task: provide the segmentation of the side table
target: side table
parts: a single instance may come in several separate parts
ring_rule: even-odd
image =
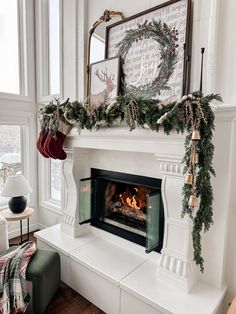
[[[34,212],[34,209],[32,208],[27,207],[22,213],[16,214],[12,213],[10,209],[9,209],[2,211],[1,210],[1,215],[5,217],[5,219],[9,222],[16,221],[20,221],[20,235],[21,241],[17,244],[19,245],[27,241],[29,241],[29,219]],[[27,219],[27,240],[26,238],[23,242],[22,225],[22,220],[25,220],[23,219]]]

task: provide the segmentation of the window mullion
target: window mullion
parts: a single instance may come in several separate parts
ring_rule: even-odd
[[[50,88],[49,83],[49,34],[48,30],[49,26],[48,2],[49,1],[46,0],[42,1],[42,5],[41,10],[42,8],[41,21],[42,32],[41,35],[41,44],[42,50],[41,48],[42,64],[43,77],[42,86],[42,96],[47,95],[49,95]]]
[[[22,95],[26,95],[25,92],[25,84],[24,57],[24,44],[25,40],[24,27],[24,13],[25,15],[24,8],[24,1],[18,0],[18,35],[19,33],[18,38],[18,49],[19,69],[19,94]]]

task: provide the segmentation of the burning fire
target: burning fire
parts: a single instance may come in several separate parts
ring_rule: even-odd
[[[147,194],[151,192],[151,189],[143,186],[138,186],[134,187],[126,185],[125,191],[119,194],[116,194],[116,184],[113,183],[107,187],[106,194],[106,201],[107,207],[111,203],[110,208],[113,213],[118,213],[128,217],[134,219],[142,221],[146,221],[146,215],[145,211],[146,207],[146,202]]]
[[[123,205],[127,205],[131,207],[132,208],[139,210],[144,207],[146,206],[146,191],[143,191],[137,187],[134,189],[136,192],[133,196],[130,191],[123,192],[123,193],[119,195],[119,200]]]
[[[134,219],[142,221],[146,221],[146,206],[147,206],[146,202],[147,194],[151,192],[151,188],[143,186],[137,186],[135,187],[130,185],[126,185],[126,187],[121,186],[124,192],[118,194],[116,191],[118,190],[117,183],[111,182],[107,186],[105,196],[105,200],[106,208],[109,209],[114,213],[118,213],[124,216]]]
[[[135,196],[133,196],[131,200],[128,196],[126,199],[126,203],[131,207],[136,209],[140,209],[141,207],[137,205],[137,203],[135,199]]]

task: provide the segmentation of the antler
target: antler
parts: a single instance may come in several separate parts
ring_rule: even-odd
[[[107,82],[108,80],[107,74],[107,70],[106,68],[106,72],[102,71],[101,70],[102,75],[100,74],[99,73],[98,68],[95,73],[95,74],[99,79],[99,80],[103,82]]]
[[[101,71],[103,75],[105,80],[106,80],[106,83],[109,79],[109,78],[107,74],[107,68],[105,68],[105,71]]]
[[[106,67],[105,71],[101,71],[102,75],[100,74],[99,73],[98,68],[94,74],[98,77],[100,81],[104,82],[108,83],[106,82],[114,80],[115,76],[114,74],[111,74],[108,78],[107,69]]]
[[[112,73],[109,77],[109,80],[113,81],[115,77],[114,73],[113,75]]]

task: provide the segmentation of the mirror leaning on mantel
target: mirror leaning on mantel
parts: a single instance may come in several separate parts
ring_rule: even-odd
[[[103,60],[105,56],[105,42],[106,28],[107,26],[116,22],[122,19],[124,19],[124,16],[122,12],[117,12],[113,11],[105,10],[103,14],[93,25],[89,32],[88,45],[87,69],[87,84],[86,88],[87,92],[87,97],[89,96],[89,92],[90,70],[90,64]]]

